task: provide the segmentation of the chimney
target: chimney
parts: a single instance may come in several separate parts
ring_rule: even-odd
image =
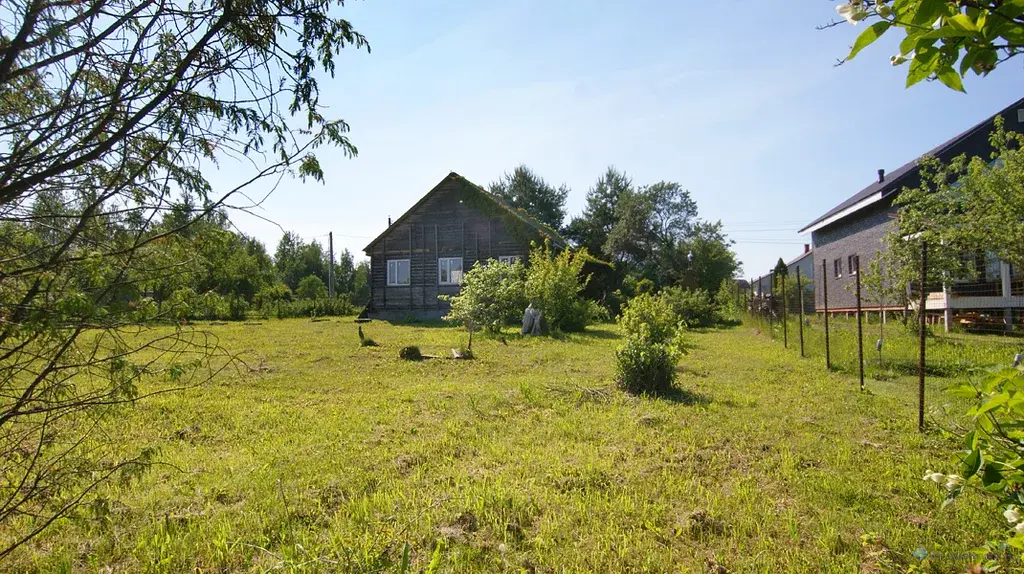
[[[804,252],[805,254],[810,252],[810,244],[804,244]]]
[[[392,224],[392,221],[390,215],[388,218],[388,226],[389,228]]]
[[[885,170],[883,169],[878,169],[878,183],[884,183],[885,181]]]

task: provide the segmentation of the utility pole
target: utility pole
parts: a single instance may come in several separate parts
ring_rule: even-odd
[[[334,276],[334,264],[333,241],[333,232],[329,232],[329,254],[328,277],[328,291],[329,299],[334,299],[334,289],[335,285]]]

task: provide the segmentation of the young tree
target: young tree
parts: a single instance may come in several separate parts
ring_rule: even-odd
[[[539,221],[557,230],[561,230],[565,214],[565,204],[570,189],[564,184],[556,189],[525,165],[519,165],[510,173],[506,173],[497,181],[492,183],[489,188],[490,192],[515,208],[521,209]]]
[[[324,282],[318,277],[314,275],[310,275],[303,278],[299,283],[294,295],[299,299],[312,300],[326,299],[328,295],[328,289]]]
[[[979,76],[986,75],[1002,63],[1020,54],[1024,46],[1024,3],[1016,1],[992,0],[965,1],[955,0],[847,0],[836,5],[837,12],[845,21],[854,25],[863,22],[867,28],[856,38],[846,59],[851,59],[891,29],[903,32],[898,54],[891,55],[891,65],[908,64],[907,88],[925,79],[936,79],[952,89],[964,92],[962,80],[970,71]]]
[[[903,188],[896,200],[899,209],[895,227],[887,234],[881,260],[886,280],[884,295],[903,302],[912,289],[919,289],[922,243],[927,242],[927,287],[936,289],[956,278],[969,277],[975,273],[975,255],[986,252],[1015,265],[1024,265],[1024,158],[1020,147],[1024,140],[1021,135],[1004,131],[1002,118],[996,118],[995,130],[990,138],[994,151],[989,158],[958,156],[945,164],[931,157],[922,160],[920,185],[916,188]],[[877,282],[877,278],[869,276],[871,283]]]
[[[346,46],[365,47],[367,42],[335,10],[341,0],[198,0],[188,3],[115,0],[64,2],[13,0],[4,4],[0,48],[0,275],[0,453],[6,465],[0,479],[0,559],[87,500],[99,482],[141,469],[154,455],[143,445],[112,445],[107,433],[95,434],[120,407],[150,394],[201,383],[232,363],[232,357],[200,334],[186,328],[160,335],[123,336],[124,326],[161,318],[139,289],[178,272],[177,255],[148,247],[189,232],[189,227],[225,206],[247,207],[242,192],[255,181],[291,174],[304,178],[323,179],[313,148],[328,144],[354,155],[343,120],[326,117],[318,97],[318,77],[333,73],[335,56]],[[259,167],[232,187],[215,189],[205,175],[219,161],[242,158]],[[202,209],[165,229],[154,224],[185,201]],[[50,207],[36,209],[39,198],[47,198]]]

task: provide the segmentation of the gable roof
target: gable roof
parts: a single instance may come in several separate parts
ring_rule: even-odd
[[[570,244],[554,229],[530,216],[524,210],[513,207],[503,200],[493,195],[485,189],[453,171],[451,172],[381,233],[364,248],[364,252],[369,252],[375,244],[379,242],[393,227],[403,222],[433,195],[441,190],[445,184],[453,181],[493,202],[511,216],[524,223],[536,231],[543,237],[550,239],[553,245],[557,247],[565,247]]]
[[[1013,110],[1024,106],[1024,98],[1016,101],[992,116],[909,162],[890,172],[885,174],[884,181],[880,182],[876,181],[822,215],[799,230],[800,234],[833,217],[849,215],[870,203],[889,196],[903,188],[903,183],[908,177],[917,173],[920,159],[927,156],[933,156],[942,158],[954,151],[964,141],[982,131],[986,131],[990,129],[996,116],[1004,115]],[[858,206],[863,201],[864,205]]]

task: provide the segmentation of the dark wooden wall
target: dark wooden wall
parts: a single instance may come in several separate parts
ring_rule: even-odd
[[[464,274],[475,262],[514,254],[525,260],[529,247],[526,241],[513,238],[505,225],[512,216],[503,216],[475,191],[456,180],[449,180],[403,219],[393,225],[370,249],[371,277],[371,311],[409,311],[414,313],[445,311],[449,306],[438,299],[438,295],[458,294],[459,286],[438,285],[438,257],[462,257]],[[386,286],[387,261],[391,259],[410,259],[410,286]]]

